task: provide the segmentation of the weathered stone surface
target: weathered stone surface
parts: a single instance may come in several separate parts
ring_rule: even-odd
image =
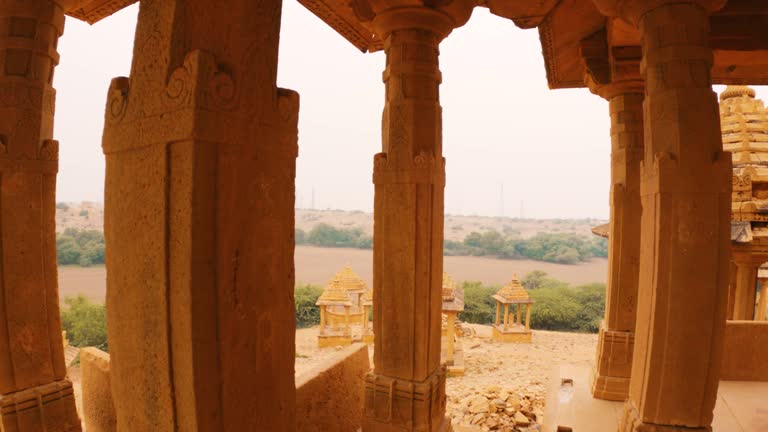
[[[367,345],[358,344],[344,349],[296,377],[296,432],[324,432],[328,431],[349,432],[357,432],[362,424],[364,395],[364,379],[370,368]]]
[[[387,63],[384,77],[386,96],[382,126],[382,152],[374,156],[374,297],[375,371],[366,380],[366,392],[364,432],[442,431],[451,430],[451,424],[445,413],[445,370],[440,364],[441,355],[442,257],[444,207],[445,161],[442,155],[442,113],[439,101],[440,72],[438,62],[440,41],[455,27],[467,21],[473,5],[462,1],[452,3],[447,11],[424,6],[401,8],[389,3],[376,1],[366,2],[357,2],[356,11],[368,11],[377,33],[384,41]]]
[[[640,254],[640,230],[642,209],[640,197],[640,163],[643,157],[643,99],[642,86],[618,82],[613,84],[610,92],[609,105],[611,117],[611,189],[610,196],[611,220],[609,240],[609,268],[606,301],[606,319],[601,325],[593,384],[593,393],[596,398],[624,401],[628,395],[634,345]]]
[[[228,0],[225,7],[212,7],[208,0],[169,0],[141,2],[130,78],[115,78],[109,91],[103,145],[106,157],[105,234],[107,245],[107,302],[113,391],[119,431],[152,431],[295,430],[295,388],[292,370],[295,354],[293,239],[294,235],[294,188],[299,100],[296,93],[276,88],[277,62],[281,1]]]
[[[87,432],[117,432],[117,420],[112,396],[110,372],[110,359],[108,354],[96,348],[84,348],[80,352],[83,417]]]
[[[717,395],[726,313],[730,232],[731,161],[729,154],[723,152],[716,96],[711,88],[710,75],[712,53],[708,46],[709,19],[707,11],[693,2],[658,1],[658,6],[643,15],[638,25],[643,42],[646,97],[644,107],[645,137],[645,158],[641,168],[642,228],[636,335],[630,391],[620,430],[624,432],[656,429],[669,430],[682,426],[696,430],[708,430]],[[624,2],[639,8],[645,1],[633,0]]]
[[[740,321],[728,321],[726,325],[723,347],[723,364],[720,379],[728,381],[755,381],[768,382],[768,370],[765,366],[765,360],[768,355],[768,322]]]
[[[29,0],[0,2],[0,431],[41,432],[45,430],[80,431],[80,425],[70,384],[66,379],[58,295],[55,238],[55,197],[59,143],[53,140],[55,91],[51,84],[58,60],[57,45],[64,28],[64,17],[60,2],[51,0]],[[46,398],[45,405],[40,397]]]

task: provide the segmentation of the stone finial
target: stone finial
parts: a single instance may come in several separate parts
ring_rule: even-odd
[[[723,101],[733,98],[738,97],[748,97],[753,99],[757,96],[755,90],[747,86],[728,86],[724,92],[720,94],[720,100]]]

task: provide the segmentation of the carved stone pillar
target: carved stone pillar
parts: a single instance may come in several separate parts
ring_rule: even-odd
[[[620,82],[600,88],[599,94],[608,99],[611,118],[611,169],[609,257],[609,264],[605,319],[601,324],[593,386],[593,397],[607,400],[624,401],[628,395],[634,346],[640,254],[640,227],[642,210],[640,196],[640,164],[643,158],[643,82]]]
[[[446,355],[446,363],[449,365],[453,365],[454,361],[455,345],[455,334],[456,312],[449,312],[446,314],[447,318],[447,331],[446,340],[447,344]]]
[[[723,5],[724,1],[636,0],[595,0],[603,12],[620,16],[639,26],[643,48],[642,70],[646,85],[644,108],[645,136],[645,156],[641,168],[642,223],[636,335],[630,390],[620,427],[621,432],[710,431],[719,380],[726,312],[730,239],[731,158],[722,148],[717,98],[711,87],[712,51],[708,48],[709,12]]]
[[[386,85],[386,100],[383,117],[382,150],[374,159],[375,206],[374,211],[374,283],[375,371],[366,378],[365,416],[363,430],[367,432],[444,431],[451,429],[450,420],[446,417],[445,368],[440,364],[442,287],[443,265],[442,257],[445,179],[439,87],[441,79],[438,63],[438,44],[455,26],[449,16],[437,11],[422,7],[401,9],[378,14],[373,23],[384,37],[387,63],[383,77]]]
[[[113,394],[119,431],[293,431],[295,398],[294,375],[294,185],[297,138],[298,94],[275,87],[281,5],[279,0],[232,0],[218,8],[208,0],[144,0],[140,6],[131,78],[115,78],[109,91],[103,147],[106,155],[105,230],[107,245],[107,299]]]
[[[0,430],[9,432],[80,431],[81,425],[76,411],[71,382],[67,381],[60,321],[55,240],[55,194],[58,165],[58,143],[52,139],[55,101],[55,91],[52,85],[54,68],[58,63],[57,43],[64,30],[64,14],[60,4],[49,0],[6,1],[0,1]]]
[[[735,298],[736,293],[737,277],[737,267],[735,263],[731,260],[729,264],[729,284],[728,291],[727,314],[727,320],[734,320]]]
[[[759,282],[760,294],[759,302],[755,318],[756,321],[765,321],[768,316],[768,279],[764,278],[759,278],[758,281]]]
[[[736,320],[755,320],[757,296],[757,280],[759,267],[768,260],[768,257],[747,253],[734,253],[732,257],[736,269],[735,276],[735,288],[733,292],[733,314],[731,319]]]

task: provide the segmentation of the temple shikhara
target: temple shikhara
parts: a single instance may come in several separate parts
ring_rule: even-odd
[[[370,157],[374,187],[373,298],[374,368],[335,397],[347,397],[358,384],[363,397],[343,402],[361,413],[361,422],[348,428],[365,432],[460,432],[446,415],[446,368],[441,351],[445,162],[442,151],[439,46],[481,6],[521,28],[538,32],[551,89],[586,87],[608,103],[611,122],[610,253],[607,304],[594,370],[563,366],[553,375],[543,430],[587,432],[728,432],[761,428],[768,377],[768,322],[755,320],[759,268],[766,258],[765,112],[748,88],[730,87],[720,105],[711,85],[768,85],[768,2],[760,0],[298,0],[363,53],[383,50],[383,115],[381,152]],[[105,218],[110,360],[99,363],[110,384],[83,397],[107,407],[84,421],[112,425],[118,432],[293,431],[308,418],[295,382],[294,220],[299,94],[276,86],[281,12],[281,0],[141,0],[130,77],[116,77],[108,89],[92,89],[106,101],[103,151],[106,159]],[[76,432],[82,428],[65,366],[58,304],[54,216],[59,144],[53,135],[55,91],[52,85],[65,15],[94,23],[136,0],[0,0],[0,432]],[[354,297],[339,277],[323,302],[326,334],[343,339],[352,333]],[[516,56],[514,45],[493,55]],[[348,430],[336,426],[315,426],[321,431]],[[344,421],[334,414],[324,421]]]

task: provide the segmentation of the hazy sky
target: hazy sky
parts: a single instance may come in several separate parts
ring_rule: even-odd
[[[554,218],[589,217],[608,218],[608,205],[610,140],[608,103],[584,90],[548,90],[537,30],[519,30],[512,22],[492,15],[485,8],[477,8],[468,24],[452,33],[441,45],[442,103],[444,110],[444,152],[447,162],[446,212],[457,214],[501,215],[519,216],[523,202],[525,217]],[[363,54],[295,1],[286,0],[283,14],[278,85],[301,93],[299,157],[297,164],[297,207],[310,207],[314,189],[315,207],[371,211],[373,205],[372,156],[381,149],[380,124],[385,90],[380,78],[384,67],[384,53]],[[135,5],[93,26],[68,18],[65,33],[59,44],[61,59],[54,82],[58,92],[55,137],[62,143],[58,191],[58,201],[103,201],[104,157],[100,148],[106,92],[112,77],[129,75],[137,9]],[[767,98],[768,92],[760,88],[757,95]]]

